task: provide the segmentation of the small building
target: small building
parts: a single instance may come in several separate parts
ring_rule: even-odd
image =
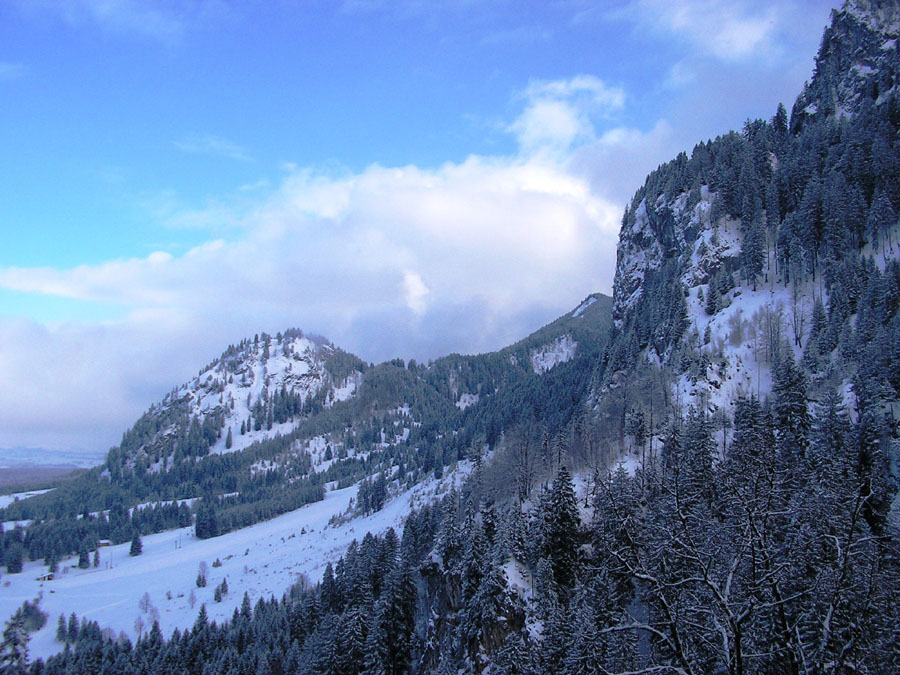
[[[54,573],[52,572],[48,572],[38,577],[37,578],[36,580],[41,581],[49,581],[54,579]]]
[[[98,548],[107,547],[111,546],[111,541],[107,539],[100,539],[102,540],[98,540],[97,546]]]

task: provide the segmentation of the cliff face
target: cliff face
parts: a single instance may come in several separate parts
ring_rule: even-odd
[[[852,0],[833,13],[816,59],[814,75],[794,104],[791,115],[781,105],[770,120],[748,121],[740,133],[733,132],[697,146],[651,173],[625,210],[620,235],[614,286],[613,333],[595,378],[595,400],[644,363],[656,364],[669,378],[665,398],[721,406],[741,395],[768,393],[779,356],[792,349],[794,359],[803,359],[815,381],[825,380],[849,390],[860,353],[842,344],[875,339],[858,331],[858,314],[867,294],[877,296],[879,284],[891,286],[900,248],[896,247],[900,201],[900,95],[900,5],[894,0]],[[889,332],[892,312],[878,318]]]
[[[866,101],[883,102],[896,88],[900,45],[897,38],[900,33],[900,10],[895,2],[888,0],[852,0],[833,15],[831,25],[826,29],[815,63],[814,76],[796,101],[792,114],[792,131],[797,132],[811,119],[819,119],[824,116],[846,117],[855,114]]]

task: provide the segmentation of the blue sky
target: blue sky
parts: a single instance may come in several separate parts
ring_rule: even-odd
[[[148,404],[242,336],[294,326],[321,333],[371,361],[396,355],[426,359],[450,352],[499,348],[574,306],[590,291],[611,292],[618,224],[625,203],[649,170],[700,140],[737,128],[749,117],[771,117],[779,100],[789,105],[812,70],[813,58],[833,3],[800,1],[636,0],[632,2],[461,0],[390,0],[231,2],[225,0],[13,0],[0,4],[0,425],[0,446],[28,445],[104,451]]]

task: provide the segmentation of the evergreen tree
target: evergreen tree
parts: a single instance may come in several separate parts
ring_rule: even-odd
[[[873,201],[867,216],[866,223],[867,233],[873,246],[873,250],[878,251],[881,246],[882,233],[886,232],[897,223],[897,215],[889,198],[884,190],[879,189],[876,193]]]
[[[678,487],[687,505],[691,505],[696,500],[700,498],[710,501],[713,488],[713,461],[714,443],[712,437],[712,426],[708,416],[699,410],[693,407],[689,410],[685,426],[683,445],[684,463],[681,468],[683,479]]]
[[[69,617],[67,623],[67,642],[74,644],[78,638],[79,628],[76,614],[72,612]]]
[[[742,246],[741,259],[745,278],[752,283],[754,291],[757,287],[757,280],[762,273],[764,267],[766,254],[764,233],[761,218],[755,217],[749,227]]]
[[[561,465],[553,484],[549,499],[541,516],[542,555],[550,561],[553,577],[560,593],[565,597],[574,584],[578,559],[580,521],[572,479],[565,465]]]
[[[64,614],[60,614],[58,618],[58,623],[56,632],[55,637],[56,641],[63,643],[67,642],[66,624],[66,620]]]
[[[774,418],[779,452],[786,458],[802,456],[805,451],[811,425],[811,421],[808,408],[807,379],[802,369],[795,362],[789,351],[776,364],[773,391],[775,400],[774,407]]]
[[[136,556],[141,555],[142,551],[142,542],[139,533],[136,531],[133,535],[129,552],[129,556]]]
[[[24,547],[20,542],[15,542],[5,548],[4,557],[4,561],[8,573],[12,574],[21,572],[23,568],[24,558]]]
[[[219,527],[212,498],[204,498],[198,508],[195,527],[195,533],[198,539],[204,539],[214,537],[219,535]]]
[[[704,309],[707,315],[712,316],[717,312],[720,306],[720,302],[717,285],[715,277],[712,277],[708,286]]]
[[[24,616],[20,608],[6,624],[0,645],[0,673],[8,673],[12,674],[25,673],[28,657],[28,644],[30,637],[26,629]]]
[[[90,565],[87,548],[84,542],[82,541],[79,547],[79,552],[78,567],[81,569],[88,569]]]

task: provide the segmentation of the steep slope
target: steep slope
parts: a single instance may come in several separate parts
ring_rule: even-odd
[[[684,153],[651,174],[624,213],[614,287],[614,333],[596,373],[595,400],[599,401],[627,379],[633,388],[644,386],[659,409],[698,405],[713,412],[729,410],[738,397],[771,393],[778,365],[790,357],[802,361],[812,377],[816,399],[824,389],[840,387],[848,404],[888,412],[900,393],[896,291],[898,283],[897,209],[900,205],[898,147],[900,53],[897,40],[900,14],[895,3],[858,0],[835,12],[817,57],[815,75],[795,103],[790,120],[781,105],[771,121],[749,121],[742,130],[697,145],[689,157]],[[626,397],[606,396],[610,416],[625,416],[622,407],[640,406]],[[649,385],[645,366],[654,363],[662,378]]]
[[[792,110],[792,131],[796,133],[805,123],[830,117],[851,117],[871,102],[882,103],[896,92],[899,53],[897,39],[900,34],[900,12],[895,4],[888,0],[855,0],[836,13],[831,24],[825,31],[815,65],[814,77],[797,99]]]
[[[328,407],[336,401],[344,401],[355,393],[365,366],[361,360],[340,350],[322,338],[304,335],[299,330],[288,330],[273,337],[265,334],[231,346],[192,380],[169,393],[160,403],[155,405],[125,434],[117,452],[113,452],[107,459],[108,468],[121,459],[133,467],[136,462],[145,461],[149,471],[159,471],[162,467],[170,468],[176,460],[175,454],[193,456],[241,450],[256,442],[268,440],[292,430],[296,418],[307,416],[314,407]]]

